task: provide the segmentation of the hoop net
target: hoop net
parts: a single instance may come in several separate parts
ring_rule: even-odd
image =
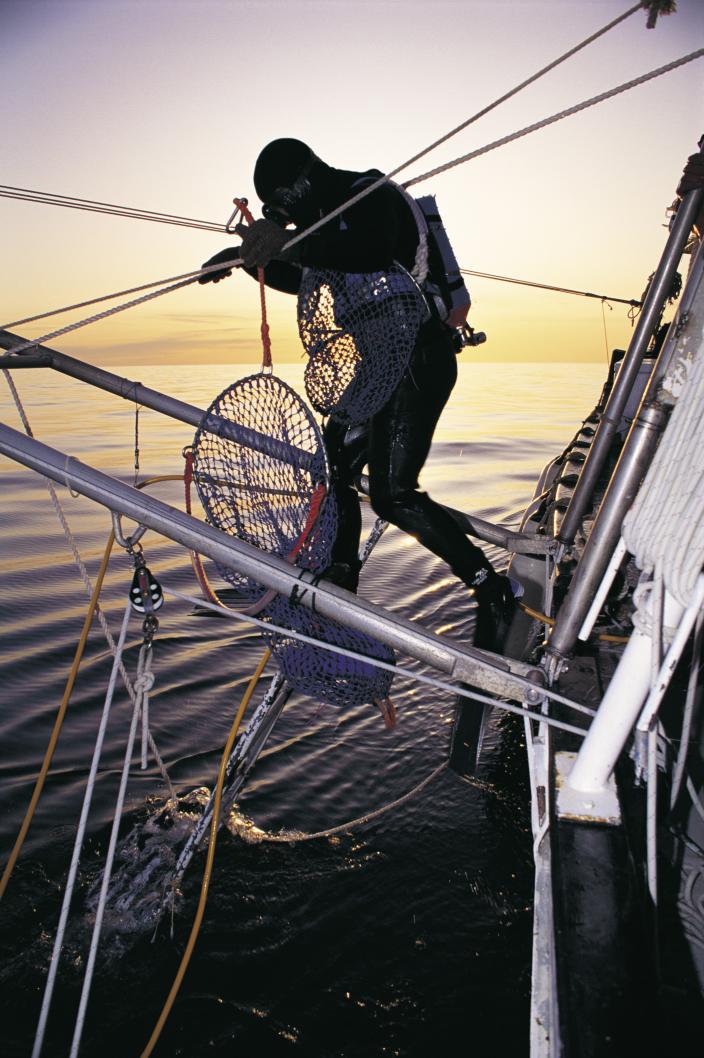
[[[396,388],[409,362],[421,323],[427,318],[428,310],[420,289],[406,270],[395,263],[389,271],[361,274],[305,270],[298,298],[299,334],[309,358],[305,373],[306,392],[313,406],[323,414],[331,414],[351,424],[364,422],[382,408]]]
[[[329,492],[329,467],[320,429],[308,408],[287,384],[267,373],[240,379],[220,394],[207,410],[193,443],[193,479],[210,524],[269,553],[279,555],[302,569],[318,575],[328,567],[337,529],[337,516],[333,493]],[[349,707],[387,696],[393,674],[361,662],[272,631],[264,634],[273,655],[287,681],[297,691],[336,706]],[[251,604],[247,608],[262,619],[334,645],[394,664],[393,652],[375,640],[305,608],[232,569],[218,565],[219,573]]]
[[[280,634],[265,634],[268,644],[285,678],[295,690],[335,706],[348,708],[382,699],[388,695],[394,674],[361,660],[352,658]],[[392,650],[373,638],[314,612],[280,595],[265,609],[273,623],[283,625],[310,637],[355,653],[377,659],[393,665],[396,658]]]
[[[193,479],[210,523],[268,553],[287,558],[301,568],[318,574],[326,568],[337,527],[336,509],[329,489],[329,467],[320,430],[310,411],[291,387],[272,375],[262,373],[236,381],[213,401],[194,439]],[[251,602],[262,600],[268,589],[232,569],[217,566],[221,575]]]

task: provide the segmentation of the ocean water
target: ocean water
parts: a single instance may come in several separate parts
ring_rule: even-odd
[[[195,954],[155,1054],[365,1058],[465,1053],[528,1054],[532,868],[526,772],[518,724],[496,713],[476,780],[467,782],[446,770],[417,797],[355,832],[307,843],[267,844],[236,822],[251,821],[266,835],[286,828],[310,833],[354,819],[401,796],[447,757],[454,704],[451,696],[398,677],[392,689],[399,725],[389,733],[372,707],[341,711],[302,696],[292,696],[243,792],[232,827],[219,838],[211,892]],[[79,636],[88,600],[42,479],[0,456],[0,733],[0,843],[5,861],[27,805]],[[441,421],[421,483],[437,500],[489,519],[513,525],[532,495],[541,468],[568,442],[597,399],[605,371],[598,365],[471,363],[464,353],[457,386]],[[110,668],[108,647],[94,625],[42,801],[0,911],[0,1051],[6,1058],[30,1053],[81,800]],[[166,601],[155,646],[151,728],[179,794],[212,784],[234,712],[263,648],[258,632],[173,601]],[[191,926],[205,857],[199,855],[188,870],[172,919],[155,931],[133,914],[108,914],[80,1053],[84,1056],[140,1055],[162,1008]],[[135,409],[127,402],[41,370],[15,374],[36,437],[124,480],[134,480]],[[101,872],[129,722],[128,698],[118,690],[107,737],[44,1053],[53,1057],[68,1054],[92,919],[91,889]],[[361,594],[447,637],[463,641],[467,633],[466,591],[440,561],[395,529],[388,530],[370,559],[360,588]],[[203,408],[246,367],[202,366],[125,368],[124,374]],[[143,408],[139,416],[139,460],[142,477],[181,472],[190,429]],[[143,771],[134,763],[121,834],[133,836],[116,869],[123,872],[145,843],[166,794],[155,766]],[[95,574],[111,523],[106,511],[57,487],[88,572]],[[184,549],[149,533],[143,542],[149,567],[170,587],[199,594]],[[129,563],[117,548],[110,565],[101,604],[116,638],[131,579]],[[0,379],[1,421],[21,428],[6,387]],[[153,494],[180,507],[183,486],[165,482]],[[133,670],[141,634],[135,619],[127,642],[126,665]],[[284,365],[278,373],[302,392],[300,365]],[[165,861],[176,846],[177,827],[162,835]],[[506,557],[487,549],[499,567]]]

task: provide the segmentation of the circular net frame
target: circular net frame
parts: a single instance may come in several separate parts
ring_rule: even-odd
[[[286,558],[298,567],[319,575],[328,567],[337,529],[336,504],[329,490],[329,467],[320,429],[307,406],[289,386],[272,375],[260,374],[236,381],[215,399],[206,413],[194,441],[193,478],[209,523],[267,552]],[[348,707],[386,697],[394,674],[272,631],[263,634],[286,680],[297,691],[335,706]],[[221,575],[252,603],[262,602],[259,618],[355,652],[394,664],[394,652],[374,639],[306,609],[232,569],[217,565]],[[327,491],[312,530],[309,525],[311,508],[322,484]]]
[[[262,373],[236,381],[218,396],[207,411],[194,439],[193,478],[209,523],[266,552],[290,559],[300,568],[320,574],[327,566],[338,526],[334,498],[329,493],[329,467],[320,429],[310,410],[290,386],[274,376]],[[234,570],[217,565],[221,575],[252,603],[262,598],[268,589]],[[302,542],[315,497],[319,499],[321,485],[326,492],[314,526]]]
[[[361,274],[353,274],[331,271],[305,271],[299,293],[298,304],[299,334],[309,358],[305,373],[306,392],[313,406],[322,414],[331,414],[351,424],[364,422],[384,406],[396,388],[409,363],[420,325],[428,316],[427,305],[419,287],[406,270],[395,263],[389,271]]]

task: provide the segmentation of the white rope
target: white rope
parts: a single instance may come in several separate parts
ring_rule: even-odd
[[[167,587],[162,582],[162,588],[165,593],[195,606],[209,609],[229,619],[257,625],[270,632],[276,632],[318,648],[323,649],[408,678],[509,712],[560,728],[583,738],[586,734],[585,730],[556,719],[533,713],[525,708],[511,705],[507,703],[440,679],[384,662],[379,659],[340,647],[305,635],[294,630],[263,621],[253,616],[233,610],[225,610],[203,599],[196,598]],[[541,693],[583,712],[594,712],[544,688],[540,688]],[[534,692],[537,686],[523,677],[513,675],[514,680]],[[477,659],[477,664],[490,670],[493,666]]]
[[[71,332],[90,324],[109,317],[129,308],[134,307],[166,294],[182,288],[195,282],[195,278],[190,278],[144,295],[140,297],[113,307],[102,312],[80,320],[48,333],[36,339],[28,340],[10,348],[6,353],[4,357],[10,357],[60,336]]]
[[[405,169],[480,119],[555,68],[622,22],[641,8],[642,4],[638,3],[618,17],[488,105],[480,110],[443,136],[364,188],[350,199],[324,217],[288,243],[286,248],[291,246],[346,210],[386,183]],[[403,185],[407,187],[425,177],[419,177]]]
[[[464,163],[584,110],[665,74],[704,55],[704,47],[672,62],[557,113],[540,121],[435,168],[406,182],[404,186],[408,187],[445,172]]]
[[[196,272],[190,272],[150,282],[86,300],[6,323],[0,329],[9,330],[14,327],[33,322],[52,316],[75,310],[105,301],[121,297],[167,284],[173,284],[181,280],[196,278],[200,275],[205,273],[207,269],[202,269]],[[36,339],[37,344],[43,339]],[[221,269],[223,265],[216,266]]]
[[[89,813],[100,759],[119,669],[119,661],[122,655],[127,634],[131,609],[131,605],[128,601],[123,620],[94,749],[68,875],[46,984],[31,1058],[39,1058],[43,1044],[47,1021],[73,893]]]
[[[79,552],[76,540],[69,525],[52,481],[45,477],[45,482],[53,505],[72,553],[89,599],[93,597],[93,585],[86,567]],[[95,613],[111,652],[117,660],[120,673],[133,706],[136,700],[136,694],[122,661],[118,656],[115,642],[101,607],[96,603]],[[165,765],[152,734],[148,730],[147,737],[151,751],[163,780],[168,789],[170,799],[176,799],[176,793]],[[3,371],[25,430],[30,437],[34,436],[19,394],[9,371]]]
[[[687,373],[687,383],[678,400],[641,487],[623,525],[623,539],[640,569],[646,574],[660,574],[668,592],[685,608],[690,605],[704,561],[704,345],[702,332],[697,359],[686,364],[681,359],[676,369]],[[639,621],[647,607],[643,604],[638,610]]]
[[[135,742],[141,703],[141,692],[135,702],[125,755],[105,864],[102,882],[88,957],[70,1053],[70,1058],[77,1058],[93,976],[98,947],[107,900],[109,886],[126,792],[131,760]],[[141,656],[139,665],[144,665]]]
[[[148,766],[147,756],[149,727],[149,692],[153,686],[155,678],[151,668],[153,653],[153,648],[151,644],[143,643],[139,656],[137,674],[134,684],[134,689],[141,701],[141,716],[142,720],[141,739],[141,769],[146,770]]]

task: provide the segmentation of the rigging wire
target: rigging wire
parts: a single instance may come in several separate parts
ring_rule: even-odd
[[[405,182],[403,186],[407,188],[485,154],[491,151],[582,111],[674,70],[704,56],[704,48],[700,48],[674,61],[556,113],[535,123],[457,158]]]
[[[644,6],[638,3],[553,61],[482,109],[440,138],[398,166],[389,173],[384,175],[361,190],[349,200],[298,235],[287,244],[287,249],[368,195],[404,169],[456,135],[537,80],[552,70],[619,24]],[[487,146],[472,154],[449,164],[436,171],[442,171],[503,144],[540,128],[544,125],[601,100],[669,70],[699,56],[700,52],[687,57],[659,70],[652,72],[637,80],[603,95],[562,113]],[[202,222],[167,214],[158,214],[152,211],[140,210],[131,212],[140,219],[153,219],[169,218],[169,222],[196,227],[209,226],[211,222]],[[91,200],[84,200],[66,196],[53,195],[54,199],[59,200],[55,204],[79,204],[77,208],[98,208],[91,205]],[[10,185],[0,185],[10,197],[17,197],[17,192],[25,189],[12,189]],[[432,174],[425,174],[406,183],[406,188]],[[224,230],[217,225],[213,225],[213,230]],[[194,274],[207,274],[207,269]],[[159,281],[146,286],[161,285]],[[125,216],[130,214],[125,207]],[[28,318],[18,322],[29,322]],[[96,204],[102,206],[109,206],[109,204]],[[217,266],[210,266],[212,270]]]
[[[643,303],[635,299],[626,299],[560,286],[484,272],[463,268],[459,268],[460,273],[486,279],[498,281],[561,293],[585,297],[602,301],[622,304],[637,308]]]
[[[535,82],[617,26],[643,7],[642,3],[638,2],[619,16],[486,106],[403,163],[364,192],[367,193],[408,166],[426,155]],[[95,209],[100,212],[112,212],[141,219],[158,221],[164,223],[177,223],[185,226],[205,228],[211,230],[225,231],[227,226],[182,216],[107,203],[54,193],[34,191],[9,185],[0,185],[0,196],[18,198],[31,196],[30,201],[47,201],[53,204],[82,209]]]
[[[100,213],[206,230],[225,233],[227,225],[162,212],[141,209],[56,193],[16,187],[9,185],[0,185],[0,197]]]
[[[547,126],[682,66],[704,55],[704,47],[643,75],[506,136],[410,180],[402,186],[407,188],[428,178],[441,173],[532,133]],[[197,277],[222,268],[222,264],[209,266],[193,272],[190,278],[106,311],[13,348],[6,355],[12,355],[111,315],[194,282]],[[289,249],[364,198],[416,159],[411,159],[367,186],[351,198],[310,226],[290,239],[282,249]],[[233,268],[242,264],[241,260],[235,258],[230,264]],[[162,280],[147,285],[156,286],[168,281]],[[433,149],[433,145],[415,158],[419,157]]]

